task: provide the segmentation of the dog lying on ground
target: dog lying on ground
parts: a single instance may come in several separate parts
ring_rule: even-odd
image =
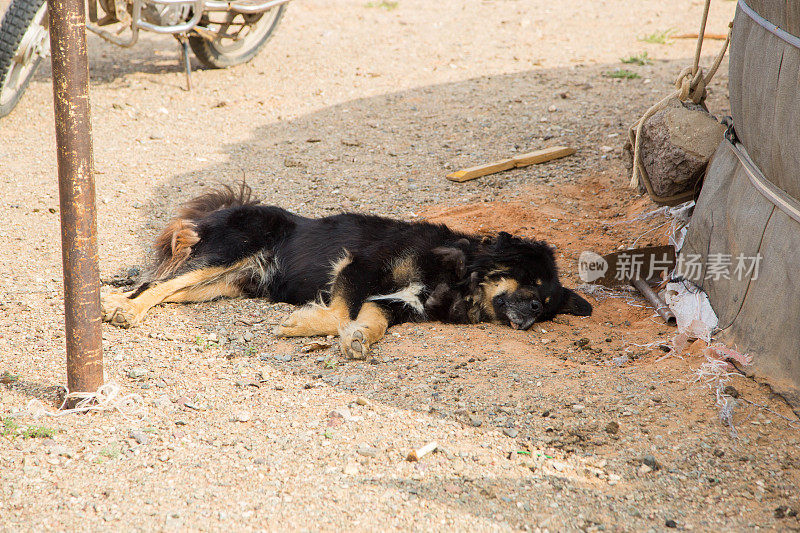
[[[559,313],[589,316],[593,307],[585,300],[559,283],[553,249],[543,242],[524,240],[503,232],[489,238],[455,232],[445,226],[347,213],[316,219],[305,218],[273,206],[262,205],[252,197],[250,188],[243,184],[238,190],[227,187],[198,197],[186,203],[157,239],[158,263],[146,281],[133,291],[106,295],[102,300],[103,320],[124,328],[138,325],[150,308],[163,302],[200,302],[222,297],[257,297],[301,306],[276,329],[278,336],[293,337],[339,335],[342,353],[353,358],[365,358],[371,346],[382,338],[390,325],[411,321],[436,320],[453,323],[493,322],[527,330],[534,322],[549,320]]]

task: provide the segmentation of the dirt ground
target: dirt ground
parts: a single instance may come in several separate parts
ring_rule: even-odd
[[[595,313],[589,318],[561,317],[525,332],[492,325],[405,324],[392,328],[367,362],[345,361],[333,347],[305,353],[306,340],[278,340],[271,329],[292,310],[288,305],[245,300],[159,307],[138,329],[122,330],[104,324],[106,380],[142,397],[145,409],[139,417],[113,412],[36,419],[23,414],[32,398],[52,406],[66,381],[55,150],[49,68],[42,68],[15,113],[0,121],[0,195],[4,214],[0,229],[0,362],[0,408],[0,530],[342,530],[721,531],[798,530],[800,437],[796,416],[767,387],[735,375],[728,382],[738,395],[732,428],[721,423],[713,390],[695,378],[703,357],[665,354],[674,332],[636,297],[593,299]],[[629,190],[620,149],[628,123],[671,88],[673,77],[691,60],[693,40],[652,43],[641,39],[656,32],[695,32],[703,2],[491,0],[478,2],[403,0],[396,2],[295,0],[270,45],[250,64],[226,70],[194,72],[195,90],[185,92],[174,39],[145,35],[134,49],[122,50],[91,37],[90,49],[101,271],[104,281],[136,274],[147,264],[151,240],[181,202],[217,183],[246,179],[262,199],[310,216],[344,209],[412,219],[425,218],[477,233],[503,230],[555,244],[565,285],[577,287],[577,257],[583,249],[606,253],[622,245],[665,242],[664,218],[620,224],[655,207]],[[562,143],[579,149],[575,156],[456,185],[443,177],[454,169]],[[725,67],[710,86],[709,108],[718,115],[727,114]],[[735,3],[720,1],[713,4],[709,32],[723,33]],[[440,448],[417,463],[404,460],[409,451],[434,440]],[[651,64],[623,65],[619,59],[646,52]],[[623,66],[639,75],[632,79],[611,78],[608,73]],[[704,64],[721,44],[708,43]]]

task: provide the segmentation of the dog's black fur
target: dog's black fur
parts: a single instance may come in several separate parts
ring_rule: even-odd
[[[302,217],[277,207],[263,205],[252,199],[249,188],[243,185],[238,191],[228,188],[201,196],[187,204],[165,230],[157,244],[160,261],[151,279],[126,297],[132,302],[159,284],[204,269],[224,269],[224,282],[217,273],[200,284],[224,283],[219,295],[240,295],[299,305],[316,302],[322,309],[337,298],[345,302],[349,320],[356,321],[364,303],[373,302],[386,317],[386,326],[407,321],[434,320],[457,323],[496,322],[523,329],[563,312],[583,316],[591,314],[591,304],[559,283],[553,249],[543,242],[518,238],[504,232],[490,238],[456,232],[444,226],[422,222],[406,222],[374,216],[346,213],[315,219]],[[198,300],[216,296],[211,288]],[[186,298],[162,301],[188,301],[191,297]]]

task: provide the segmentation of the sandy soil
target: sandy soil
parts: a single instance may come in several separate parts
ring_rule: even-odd
[[[525,333],[491,325],[406,324],[393,328],[366,363],[343,360],[333,348],[304,353],[305,340],[278,340],[270,331],[291,306],[244,300],[157,308],[140,328],[123,330],[104,325],[107,379],[144,398],[145,415],[126,417],[117,412],[39,419],[23,416],[4,420],[0,449],[0,530],[319,530],[347,529],[616,531],[797,529],[799,437],[795,415],[764,386],[734,375],[728,383],[739,394],[733,428],[721,424],[713,390],[693,379],[704,358],[691,354],[663,357],[675,331],[661,324],[641,300],[631,297],[596,300],[592,318],[561,317]],[[150,241],[180,202],[216,183],[246,179],[263,199],[308,215],[326,214],[343,208],[413,219],[423,217],[474,232],[504,230],[556,244],[565,284],[577,286],[576,258],[585,248],[604,253],[640,238],[638,244],[664,242],[663,218],[618,225],[653,206],[627,189],[620,146],[627,124],[671,87],[672,78],[692,57],[694,42],[645,43],[637,38],[665,30],[695,32],[702,2],[593,2],[402,0],[392,9],[359,1],[296,0],[268,48],[250,64],[222,71],[195,71],[195,91],[185,92],[173,39],[147,36],[132,50],[121,50],[91,37],[92,98],[102,277],[124,277],[147,264]],[[0,384],[0,416],[19,413],[32,398],[52,405],[65,378],[57,190],[49,68],[42,68],[16,112],[0,121],[0,195],[5,216],[0,227],[0,369],[17,377]],[[459,184],[443,179],[453,169],[557,144],[578,147],[576,156]],[[710,108],[719,115],[727,113],[724,71],[711,86]],[[717,1],[708,30],[722,33],[735,4]],[[441,448],[416,464],[404,460],[409,451],[432,440]],[[619,59],[647,51],[652,64],[624,66]],[[615,80],[605,74],[623,66],[641,75],[639,79]]]

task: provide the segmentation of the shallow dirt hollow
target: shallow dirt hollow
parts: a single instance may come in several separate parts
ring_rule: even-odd
[[[596,309],[591,318],[561,317],[525,332],[492,325],[407,324],[393,327],[366,362],[345,361],[334,347],[305,353],[306,340],[277,340],[271,331],[292,307],[249,299],[155,308],[142,326],[127,331],[103,325],[106,378],[144,400],[141,417],[111,412],[53,418],[4,417],[0,449],[0,530],[407,530],[660,531],[664,530],[737,531],[798,529],[798,422],[785,403],[763,386],[733,374],[727,383],[739,396],[731,427],[721,423],[713,389],[695,378],[702,356],[666,354],[673,334],[638,297],[590,298]],[[181,202],[219,182],[247,180],[263,200],[315,217],[345,209],[413,219],[428,219],[480,234],[501,230],[555,244],[565,285],[577,287],[576,260],[583,249],[607,254],[622,245],[664,243],[664,216],[625,223],[656,206],[629,191],[620,148],[628,124],[670,89],[674,76],[691,61],[693,41],[643,42],[642,37],[671,29],[678,33],[697,31],[701,1],[593,2],[405,0],[390,2],[299,0],[291,4],[274,40],[251,64],[220,71],[195,70],[195,90],[184,92],[174,39],[145,35],[135,48],[125,51],[90,37],[90,50],[101,272],[107,282],[134,275],[147,265],[151,240]],[[23,414],[32,399],[52,407],[65,378],[57,191],[50,78],[47,65],[36,76],[18,109],[0,122],[0,197],[4,214],[0,229],[0,369],[0,415]],[[458,184],[443,179],[455,169],[553,145],[577,147],[575,156]],[[709,108],[719,116],[727,113],[725,66],[710,87]],[[734,2],[714,2],[708,31],[722,33],[733,12]],[[409,451],[434,440],[440,448],[415,464],[404,460]],[[648,65],[623,65],[619,59],[646,52]],[[639,77],[615,80],[607,73],[625,67]],[[721,44],[707,43],[704,65]]]

